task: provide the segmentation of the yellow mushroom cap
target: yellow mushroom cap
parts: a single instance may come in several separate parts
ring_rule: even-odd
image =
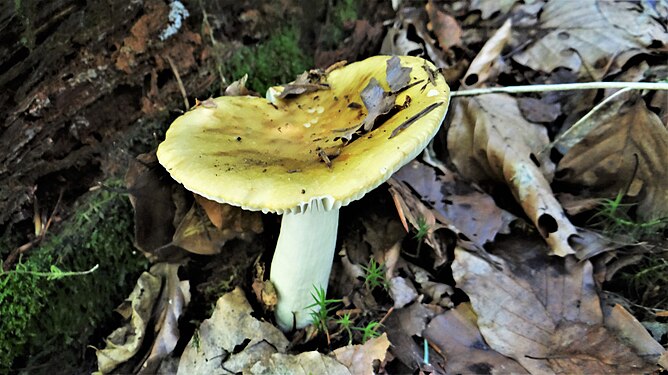
[[[373,129],[348,142],[341,138],[345,130],[359,126],[365,119],[367,111],[360,95],[374,77],[387,92],[386,66],[390,56],[377,56],[330,71],[324,79],[330,88],[270,101],[263,98],[244,96],[230,96],[214,98],[179,117],[171,125],[157,151],[158,159],[175,180],[191,191],[212,200],[239,206],[245,209],[279,213],[299,213],[314,205],[318,208],[337,209],[359,198],[385,181],[402,166],[419,154],[436,133],[446,113],[449,97],[449,89],[442,75],[433,73],[436,67],[421,58],[405,56],[399,58],[401,66],[411,68],[408,87],[397,94],[395,104],[400,106],[408,103],[406,107],[390,113],[392,117],[380,119]],[[324,162],[331,157],[331,163]]]

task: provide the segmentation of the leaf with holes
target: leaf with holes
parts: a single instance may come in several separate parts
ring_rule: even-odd
[[[549,142],[545,128],[526,121],[520,111],[516,100],[509,95],[501,94],[491,94],[469,99],[460,99],[456,101],[453,109],[454,113],[448,133],[448,147],[450,155],[459,172],[466,178],[478,181],[503,181],[509,186],[514,196],[550,246],[550,254],[562,256],[574,253],[573,249],[568,242],[569,238],[577,233],[575,228],[570,222],[552,192],[549,182],[553,177],[554,165],[547,155],[540,153]]]

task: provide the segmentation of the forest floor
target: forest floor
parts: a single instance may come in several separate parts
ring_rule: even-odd
[[[11,207],[24,215],[5,226],[0,298],[0,371],[27,373],[101,373],[388,374],[509,373],[650,373],[668,369],[668,142],[668,91],[608,88],[507,93],[474,93],[475,89],[587,82],[668,82],[668,8],[660,2],[534,1],[395,2],[330,1],[312,3],[249,1],[227,9],[205,3],[147,1],[139,16],[116,30],[115,51],[108,56],[122,88],[118,107],[104,109],[102,116],[127,112],[119,131],[134,139],[123,141],[110,130],[92,132],[73,114],[61,109],[56,116],[72,126],[65,133],[85,144],[107,144],[121,152],[96,152],[85,167],[69,169],[58,179],[35,178],[38,193]],[[322,307],[313,326],[285,333],[277,328],[273,312],[278,297],[267,279],[282,217],[209,201],[182,188],[159,163],[154,152],[170,123],[180,115],[211,106],[210,96],[262,95],[269,87],[294,80],[302,71],[327,68],[344,59],[349,64],[376,55],[418,56],[432,62],[452,90],[446,118],[431,144],[381,186],[341,209],[335,258],[326,295],[315,294],[313,303]],[[375,121],[374,130],[405,108],[420,105],[396,99]],[[43,109],[36,99],[15,117],[39,121]],[[360,90],[356,95],[364,117],[378,107]],[[297,103],[321,92],[298,92],[281,100]],[[337,155],[324,155],[322,164],[337,163]],[[388,74],[379,76],[382,85],[393,86]]]

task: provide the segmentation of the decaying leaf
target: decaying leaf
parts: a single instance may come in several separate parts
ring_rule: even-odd
[[[299,95],[325,89],[329,89],[329,85],[324,80],[325,76],[324,72],[317,70],[310,70],[312,71],[307,71],[298,76],[296,80],[288,84],[282,86],[282,90],[277,97],[282,99],[292,95]]]
[[[262,232],[261,213],[244,210],[238,207],[211,201],[196,195],[196,200],[201,206],[193,205],[178,226],[173,238],[173,244],[190,252],[198,254],[210,255],[219,253],[227,241],[238,238],[248,240],[255,234]]]
[[[145,271],[139,278],[133,291],[118,309],[125,319],[130,319],[127,324],[117,329],[105,340],[107,347],[96,352],[98,363],[98,371],[103,374],[108,373],[134,356],[139,350],[144,338],[154,305],[160,293],[161,283],[160,278]]]
[[[456,233],[481,247],[488,242],[492,241],[498,233],[509,233],[509,222],[515,219],[515,216],[497,206],[492,197],[476,189],[469,184],[457,178],[455,174],[447,169],[443,169],[444,175],[437,175],[435,169],[417,161],[412,161],[394,174],[390,182],[390,186],[397,187],[395,181],[408,185],[412,189],[396,189],[405,199],[407,194],[413,195],[417,193],[420,200],[425,203],[432,209],[435,219],[442,224],[456,228]],[[408,208],[414,210],[413,206]]]
[[[185,191],[167,177],[167,172],[159,165],[155,152],[138,155],[136,159],[131,162],[125,177],[125,183],[130,195],[130,200],[134,209],[134,245],[147,255],[157,258],[177,256],[184,251],[169,245],[175,230],[173,222],[180,219],[179,208],[175,198],[185,196]]]
[[[620,192],[636,198],[639,203],[638,216],[644,221],[668,216],[668,131],[657,115],[650,111],[639,95],[634,95],[629,101],[611,105],[597,118],[602,120],[580,142],[573,146],[559,163],[560,180],[570,183],[586,186],[600,197],[614,198]]]
[[[432,345],[436,346],[444,357],[445,369],[447,373],[459,374],[472,373],[501,374],[526,374],[527,372],[519,363],[496,352],[487,345],[481,335],[476,323],[477,318],[469,303],[463,303],[453,309],[447,311],[431,320],[424,332],[424,336]]]
[[[411,283],[405,278],[398,276],[394,276],[389,281],[389,293],[394,302],[394,308],[401,308],[407,305],[415,300],[418,296],[417,292]]]
[[[527,49],[513,56],[516,61],[535,70],[550,72],[559,67],[566,67],[582,76],[588,76],[595,80],[601,80],[605,75],[617,73],[630,58],[638,54],[652,52],[651,46],[663,46],[663,52],[668,44],[668,35],[660,21],[651,14],[651,7],[637,6],[631,2],[621,2],[589,0],[557,2],[548,1],[544,4],[538,27],[545,33],[538,41],[529,45]]]
[[[352,345],[336,349],[333,353],[337,360],[348,368],[352,375],[374,375],[373,364],[374,360],[378,360],[382,363],[385,359],[388,350],[391,344],[385,333],[380,336],[369,340],[365,343],[361,345]]]
[[[479,86],[486,82],[489,78],[496,76],[499,72],[500,56],[503,49],[510,38],[512,22],[509,18],[494,34],[485,44],[478,54],[471,63],[464,77],[464,83],[466,87],[474,87]]]
[[[269,358],[273,354],[279,352],[285,352],[288,342],[284,335],[272,324],[258,320],[251,315],[253,310],[246,299],[242,290],[238,288],[222,296],[218,301],[211,317],[202,322],[196,335],[190,340],[183,353],[179,365],[178,374],[217,374],[247,372],[258,361]]]
[[[496,180],[506,182],[516,199],[550,246],[550,254],[562,256],[575,253],[568,242],[570,237],[577,233],[575,228],[569,221],[552,192],[549,182],[553,175],[554,165],[546,154],[541,152],[549,142],[545,128],[528,122],[521,115],[516,100],[509,95],[499,94],[491,94],[469,99],[461,99],[455,102],[454,114],[448,134],[448,147],[452,161],[463,176],[476,181]]]
[[[179,337],[178,320],[190,300],[189,282],[185,281],[180,281],[177,274],[179,264],[158,263],[152,267],[149,272],[144,272],[137,281],[137,285],[126,301],[117,310],[124,318],[130,320],[122,327],[117,329],[106,339],[107,347],[96,352],[98,360],[98,368],[100,373],[108,373],[120,365],[125,363],[139,353],[145,337],[149,336],[147,330],[152,329],[155,333],[155,338],[147,358],[139,367],[139,373],[151,373],[155,371],[165,357],[173,352]]]
[[[400,57],[394,56],[387,61],[386,74],[387,83],[389,87],[392,92],[397,92],[401,90],[407,86],[411,79],[410,74],[412,69],[409,67],[405,67],[401,66]]]
[[[253,375],[266,375],[283,374],[306,375],[316,374],[331,375],[351,375],[351,372],[343,364],[332,358],[316,351],[310,351],[301,353],[297,355],[291,355],[279,353],[275,353],[270,356],[266,356],[253,365],[246,373]]]
[[[189,281],[180,281],[178,275],[179,264],[160,263],[151,268],[152,273],[160,275],[163,280],[163,286],[155,310],[157,318],[153,331],[154,330],[156,336],[147,359],[140,367],[139,374],[154,374],[164,359],[173,352],[179,339],[180,335],[178,327],[179,319],[185,310],[190,301],[190,286]]]
[[[466,292],[477,315],[477,322],[483,336],[490,347],[502,354],[516,360],[531,373],[633,373],[649,371],[655,366],[661,352],[639,356],[641,346],[627,340],[605,323],[593,278],[591,264],[587,261],[578,262],[571,256],[565,258],[547,257],[543,244],[535,239],[510,239],[493,244],[492,251],[499,256],[494,257],[500,268],[495,267],[473,254],[460,249],[455,249],[455,260],[452,267],[457,286]]]
[[[430,0],[425,6],[425,9],[429,17],[430,21],[427,25],[427,29],[435,34],[441,48],[447,50],[455,46],[460,46],[462,42],[461,38],[462,34],[462,30],[457,20],[452,16],[439,10],[437,6]]]

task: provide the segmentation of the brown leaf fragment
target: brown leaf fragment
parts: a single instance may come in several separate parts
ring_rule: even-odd
[[[253,310],[246,299],[242,290],[238,288],[224,295],[219,299],[210,318],[202,322],[198,330],[198,334],[188,343],[181,357],[177,374],[199,374],[246,373],[259,361],[269,359],[271,354],[285,352],[289,342],[278,329],[270,323],[258,320],[251,315]]]
[[[487,345],[481,335],[476,323],[477,318],[469,303],[463,303],[455,308],[437,316],[430,321],[424,332],[424,337],[433,345],[437,347],[444,356],[445,369],[447,373],[455,373],[520,374],[527,374],[527,370],[515,361],[495,351]]]
[[[377,360],[384,363],[387,352],[391,344],[385,333],[380,336],[369,340],[365,343],[361,345],[352,345],[336,349],[333,353],[336,359],[341,363],[347,367],[352,375],[374,375],[373,361]]]
[[[283,99],[289,96],[294,96],[316,91],[329,89],[329,85],[325,81],[326,77],[323,71],[317,70],[311,70],[303,73],[294,81],[288,84],[281,86],[284,88],[277,97]]]
[[[415,300],[418,296],[416,290],[406,278],[395,276],[389,280],[389,293],[394,302],[394,308],[401,308],[407,305]]]
[[[161,277],[145,271],[139,278],[133,291],[118,309],[128,322],[110,334],[105,340],[106,348],[96,351],[98,363],[98,371],[103,374],[111,372],[115,368],[129,360],[138,353],[146,336],[154,306],[159,297],[162,283]]]
[[[401,66],[399,57],[393,55],[387,62],[386,71],[387,83],[391,91],[391,92],[395,93],[401,90],[407,86],[411,79],[410,75],[412,68],[406,67]]]
[[[511,27],[512,25],[510,17],[494,34],[485,44],[478,54],[471,63],[464,77],[464,83],[465,87],[478,87],[492,78],[499,74],[502,63],[500,57],[501,53],[511,36]]]
[[[173,246],[169,246],[175,230],[174,221],[179,207],[174,202],[174,191],[180,196],[186,195],[171,179],[167,178],[168,174],[158,162],[154,152],[139,155],[136,159],[131,161],[125,177],[125,184],[130,195],[130,200],[134,209],[134,244],[141,251],[152,256],[164,255],[168,257],[175,257],[184,252]]]
[[[585,186],[603,198],[613,198],[622,191],[639,203],[637,212],[640,219],[645,221],[668,216],[668,131],[656,114],[649,110],[639,95],[634,95],[630,100],[620,105],[613,105],[607,108],[618,108],[607,115],[603,114],[598,117],[606,120],[601,122],[578,143],[572,147],[560,162],[558,169],[561,181]],[[630,191],[625,190],[630,186]]]
[[[209,255],[219,253],[226,242],[236,238],[247,240],[251,238],[254,234],[261,233],[263,229],[260,212],[247,211],[235,206],[218,203],[196,195],[196,201],[200,206],[194,205],[181,221],[173,237],[173,244],[193,253]],[[198,207],[202,206],[203,210]]]
[[[351,372],[342,364],[333,358],[316,351],[311,351],[293,355],[275,353],[270,356],[262,358],[243,374],[258,375],[290,374],[299,375],[309,375],[313,374],[334,375],[351,375]]]
[[[458,22],[454,17],[439,10],[432,0],[425,5],[425,8],[430,20],[427,25],[427,29],[434,33],[436,36],[440,46],[443,50],[448,50],[455,46],[460,46],[462,43],[462,30]]]
[[[650,361],[658,362],[660,358],[666,351],[650,334],[647,330],[638,320],[619,304],[615,304],[614,306],[604,305],[604,311],[605,325],[611,329],[623,340],[631,346],[638,355]]]
[[[454,113],[448,135],[448,148],[452,161],[463,176],[475,181],[503,181],[509,186],[516,199],[550,246],[550,254],[562,256],[575,253],[568,242],[570,237],[578,233],[553,195],[549,182],[553,176],[554,166],[547,154],[541,152],[549,143],[546,128],[526,121],[521,114],[515,99],[506,94],[491,94],[469,99],[460,99],[455,102]]]
[[[540,123],[550,123],[554,121],[562,114],[561,105],[558,103],[551,103],[543,99],[538,99],[530,97],[522,97],[518,99],[518,106],[523,115],[529,122]]]
[[[362,123],[362,127],[366,133],[371,130],[377,118],[382,115],[386,114],[395,106],[396,96],[393,94],[385,91],[376,79],[372,78],[367,86],[362,90],[361,97],[363,102],[367,110],[367,115]]]
[[[190,288],[189,281],[181,281],[177,273],[180,265],[176,264],[161,263],[151,267],[151,273],[156,274],[161,276],[163,280],[163,287],[154,312],[154,316],[158,316],[154,329],[156,336],[147,359],[140,367],[141,369],[137,374],[153,374],[160,365],[162,361],[168,357],[173,352],[180,337],[179,326],[179,318],[181,317],[190,301]]]
[[[497,233],[506,233],[510,231],[509,225],[515,216],[497,206],[491,196],[472,187],[469,183],[462,181],[452,172],[446,169],[445,175],[437,176],[435,169],[417,161],[412,161],[395,173],[390,183],[394,187],[393,181],[399,181],[412,189],[401,189],[397,191],[403,195],[418,193],[417,198],[431,207],[434,212],[436,220],[443,224],[452,226],[470,241],[481,247],[494,239]],[[412,206],[408,209],[414,210]]]
[[[495,267],[473,254],[456,248],[453,274],[458,286],[469,296],[473,308],[477,315],[477,323],[487,344],[496,351],[515,360],[532,373],[641,373],[652,369],[658,357],[650,358],[638,355],[638,348],[605,324],[592,272],[592,265],[587,261],[578,262],[571,256],[565,258],[549,257],[540,248],[545,245],[535,239],[517,239],[500,240],[490,247],[499,266]]]

